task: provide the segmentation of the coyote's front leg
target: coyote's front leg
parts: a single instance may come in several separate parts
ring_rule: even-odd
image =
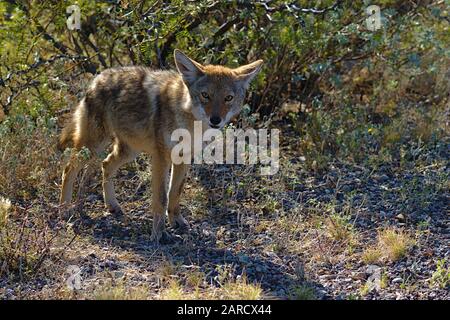
[[[168,200],[167,191],[167,187],[171,163],[169,159],[160,154],[156,154],[152,156],[152,203],[153,223],[153,227],[151,239],[156,242],[169,240],[169,236],[165,230],[165,213],[167,209]]]
[[[172,227],[176,227],[183,231],[188,230],[189,226],[188,222],[184,219],[180,212],[180,208],[179,201],[180,197],[183,187],[185,179],[186,174],[188,169],[188,165],[184,164],[175,165],[175,163],[172,168],[171,180],[170,187],[169,195],[168,214],[169,222]]]

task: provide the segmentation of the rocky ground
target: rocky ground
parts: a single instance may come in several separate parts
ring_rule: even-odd
[[[448,144],[443,143],[430,149],[419,150],[414,159],[406,159],[404,163],[383,163],[372,166],[360,166],[334,161],[326,171],[318,173],[306,169],[302,158],[291,156],[288,147],[283,147],[280,173],[272,177],[259,176],[255,168],[244,166],[197,166],[192,169],[182,201],[183,212],[191,224],[190,232],[176,235],[175,243],[157,246],[150,241],[151,219],[149,212],[149,177],[144,158],[120,170],[117,179],[118,198],[127,214],[125,220],[119,220],[104,211],[100,185],[94,178],[84,198],[84,203],[69,222],[65,222],[59,240],[52,244],[56,252],[37,274],[18,282],[4,276],[0,282],[0,297],[7,299],[26,298],[240,298],[293,299],[450,299],[449,278],[450,225],[448,207]],[[80,268],[81,284],[80,290],[71,290],[67,285],[70,265]],[[56,227],[61,217],[53,205],[35,202],[33,208],[46,211]]]

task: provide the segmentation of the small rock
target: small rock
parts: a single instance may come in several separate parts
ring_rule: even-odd
[[[396,292],[396,298],[394,299],[399,300],[404,300],[405,298],[403,294],[399,292]]]
[[[106,260],[104,261],[99,263],[99,267],[102,269],[116,270],[118,267],[117,263],[111,260]]]
[[[87,203],[88,202],[92,202],[96,200],[97,198],[98,197],[94,194],[90,194],[92,195],[88,195],[86,198]]]
[[[238,257],[238,258],[241,263],[245,263],[249,264],[250,263],[249,258],[249,257],[243,254],[239,254]]]
[[[402,278],[398,277],[396,279],[395,277],[392,281],[392,283],[400,283],[404,280]]]
[[[382,269],[377,265],[368,265],[366,270],[366,274],[372,274],[377,271],[379,271]]]
[[[379,213],[379,216],[384,219],[388,219],[392,217],[393,214],[390,212],[386,212],[381,210]]]
[[[258,263],[255,267],[255,270],[260,273],[265,271],[265,270],[264,266],[263,266],[259,264]]]

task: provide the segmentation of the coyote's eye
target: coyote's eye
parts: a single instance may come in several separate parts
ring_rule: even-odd
[[[232,95],[228,95],[225,97],[225,101],[229,102],[230,101],[234,98],[233,97]]]
[[[201,92],[202,97],[206,99],[209,99],[209,96],[207,92]]]

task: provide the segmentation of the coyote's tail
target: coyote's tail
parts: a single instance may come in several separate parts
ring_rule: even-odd
[[[84,98],[80,102],[66,123],[60,135],[58,143],[58,149],[62,151],[69,147],[75,148],[78,150],[84,146],[92,150],[97,150],[105,140],[107,135],[104,121],[102,117],[102,110],[97,110],[93,109],[93,104],[89,105],[88,101]]]
[[[66,148],[75,146],[74,145],[73,141],[75,130],[76,125],[75,120],[75,118],[73,114],[71,114],[69,119],[66,122],[59,137],[59,140],[57,146],[60,151],[64,151]]]
[[[76,106],[75,111],[71,113],[69,118],[63,128],[59,138],[58,147],[59,150],[64,151],[67,147],[78,148],[85,144],[84,143],[89,132],[88,127],[88,121],[86,103],[85,99],[82,99],[78,105]]]

